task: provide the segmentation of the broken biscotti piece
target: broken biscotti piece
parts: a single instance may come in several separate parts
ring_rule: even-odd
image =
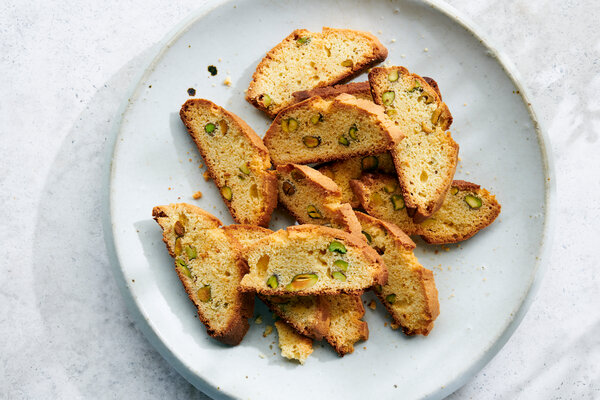
[[[354,352],[354,344],[359,341],[368,339],[369,332],[367,323],[360,319],[364,316],[365,310],[360,296],[356,295],[328,295],[322,296],[328,307],[329,311],[330,322],[328,334],[325,336],[325,340],[333,347],[340,356]]]
[[[257,241],[250,247],[245,250],[245,255],[250,271],[242,280],[239,290],[255,292],[267,295],[312,295],[345,293],[350,294],[359,294],[375,284],[384,284],[387,279],[387,272],[381,258],[363,239],[337,229],[314,225],[296,225],[275,233]]]
[[[370,86],[368,81],[364,82],[359,82],[316,88],[316,89],[300,91],[293,93],[294,104],[305,100],[311,97],[318,96],[326,100],[335,98],[339,95],[344,93],[352,95],[357,98],[365,100],[372,101]]]
[[[219,188],[222,197],[237,223],[267,226],[277,201],[276,186],[276,179],[273,172],[269,171],[271,164],[268,151],[256,133],[243,121],[235,115],[207,100],[201,99],[190,99],[181,107],[180,116],[206,163],[209,174]]]
[[[353,233],[360,234],[360,225],[350,205],[342,202],[342,194],[339,188],[333,181],[318,171],[310,167],[296,164],[286,164],[277,167],[279,201],[294,217],[301,224],[311,224],[327,226]]]
[[[280,43],[270,50],[257,67],[246,94],[246,99],[257,108],[264,111],[272,118],[282,109],[292,104],[294,92],[332,85],[348,80],[362,71],[387,58],[387,49],[370,33],[345,29],[336,29],[324,27],[321,33],[300,29],[294,31]]]
[[[283,321],[276,321],[275,324],[278,334],[279,346],[281,350],[281,355],[286,358],[296,360],[303,364],[307,358],[313,351],[312,344],[312,340],[299,334],[292,328]]]
[[[265,135],[264,142],[270,152],[271,158],[275,164],[295,163],[302,164],[330,161],[383,152],[393,147],[403,136],[401,132],[383,113],[383,108],[369,101],[359,99],[347,94],[342,94],[331,100],[325,100],[317,96],[289,107],[278,114]]]
[[[433,244],[440,244],[453,243],[468,239],[493,222],[500,213],[501,207],[494,196],[485,189],[475,184],[459,180],[453,181],[440,209],[424,222],[417,224],[408,215],[402,194],[398,187],[397,181],[394,176],[385,175],[367,174],[360,180],[351,180],[351,185],[362,206],[371,216],[393,223],[409,235],[419,235],[427,242]]]
[[[396,174],[393,161],[389,153],[382,153],[365,156],[352,158],[346,160],[333,162],[320,165],[316,169],[336,183],[340,190],[342,195],[341,202],[350,204],[352,208],[358,208],[360,203],[350,187],[350,181],[356,179],[360,179],[363,173],[379,172],[389,174]]]
[[[406,334],[411,335],[419,334],[427,336],[432,329],[435,320],[439,314],[438,292],[435,285],[433,273],[421,265],[413,253],[415,246],[411,239],[394,224],[382,221],[357,211],[357,216],[362,225],[363,233],[369,243],[382,257],[388,270],[388,283],[384,285],[375,285],[374,291],[392,316],[395,323],[401,326]]]
[[[458,146],[447,131],[452,121],[452,117],[446,105],[435,90],[422,77],[410,73],[405,67],[390,67],[386,68],[373,68],[368,75],[374,102],[383,106],[386,113],[404,133],[406,137],[391,150],[402,192],[407,207],[414,211],[413,219],[417,222],[421,222],[432,214],[440,207],[453,179],[458,159]]]
[[[171,256],[175,259],[175,269],[190,299],[195,304],[200,319],[206,327],[208,334],[221,342],[236,346],[242,339],[249,328],[248,319],[252,314],[254,298],[251,294],[239,292],[237,289],[243,275],[247,273],[247,266],[241,256],[241,248],[237,242],[229,237],[222,228],[217,228],[222,224],[216,218],[195,206],[182,203],[165,206],[158,206],[153,209],[153,217],[163,229],[163,239]]]

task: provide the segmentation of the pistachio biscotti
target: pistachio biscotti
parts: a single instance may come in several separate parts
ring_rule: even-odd
[[[315,96],[319,96],[324,99],[332,99],[341,94],[349,94],[359,99],[372,101],[371,91],[370,86],[368,81],[364,82],[356,82],[331,86],[316,88],[316,89],[300,91],[293,93],[294,104]]]
[[[211,215],[194,206],[182,203],[165,206],[158,206],[153,209],[153,216],[163,230],[163,239],[171,256],[175,259],[175,269],[190,299],[195,304],[200,319],[206,327],[208,335],[226,344],[235,345],[240,342],[249,328],[248,319],[252,314],[254,298],[251,294],[238,292],[237,288],[242,278],[248,269],[241,256],[241,247],[220,228],[221,223]]]
[[[447,130],[453,120],[446,104],[442,102],[437,92],[422,77],[411,73],[403,67],[390,67],[386,68],[373,68],[368,75],[374,102],[385,107],[386,113],[403,131],[406,137],[395,145],[391,152],[396,168],[403,196],[407,207],[414,211],[413,219],[417,222],[421,222],[432,214],[440,207],[453,179],[458,159],[458,146]]]
[[[359,294],[375,284],[384,284],[387,279],[387,272],[379,255],[360,238],[337,229],[314,225],[297,225],[277,232],[257,241],[249,248],[245,250],[245,255],[250,271],[242,280],[239,290],[268,295],[283,295],[288,294],[303,295],[337,294],[341,293],[352,294]]]
[[[459,180],[453,181],[451,187],[444,200],[441,208],[425,221],[417,224],[408,215],[401,192],[394,176],[371,174],[366,174],[359,180],[351,180],[351,185],[363,208],[372,216],[393,223],[409,235],[420,235],[427,243],[436,244],[454,243],[468,239],[493,222],[500,213],[501,207],[494,196],[485,189],[476,184]]]
[[[246,94],[246,99],[257,108],[266,112],[271,118],[284,108],[292,104],[294,92],[332,85],[348,80],[360,72],[387,58],[387,50],[376,37],[366,32],[344,29],[336,29],[324,27],[321,33],[300,29],[294,31],[280,43],[270,50],[257,67]]]
[[[415,245],[410,238],[395,225],[376,219],[358,211],[357,216],[362,226],[363,232],[369,242],[381,255],[388,269],[388,284],[375,286],[374,291],[391,315],[395,323],[402,327],[403,331],[409,335],[421,334],[427,336],[432,329],[435,320],[439,314],[438,292],[435,285],[433,273],[421,265],[413,253]]]
[[[296,164],[285,164],[277,167],[279,203],[283,205],[294,217],[300,224],[309,224],[322,225],[344,230],[348,232],[360,234],[360,225],[350,205],[342,202],[342,193],[333,181],[318,171],[310,167]]]
[[[207,100],[201,99],[190,99],[182,107],[180,113],[181,118],[206,163],[209,174],[219,188],[222,197],[233,217],[238,223],[267,226],[277,201],[276,188],[276,179],[273,172],[269,171],[271,164],[268,151],[256,133],[243,121],[232,113]]]
[[[325,100],[318,96],[313,97],[289,107],[278,114],[265,135],[264,142],[270,152],[272,160],[275,164],[295,163],[302,164],[346,159],[358,156],[384,152],[393,147],[403,138],[402,132],[384,115],[382,107],[366,100],[358,99],[351,95],[342,94],[331,100]]]

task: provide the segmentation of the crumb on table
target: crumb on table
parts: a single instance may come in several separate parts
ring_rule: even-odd
[[[194,193],[192,197],[193,197],[193,199],[197,200],[201,198],[202,198],[203,195],[201,191],[198,191]]]
[[[377,309],[376,308],[376,304],[375,300],[371,300],[369,304],[368,305],[369,308],[373,310]]]
[[[211,180],[211,179],[210,175],[208,171],[206,171],[205,173],[204,171],[203,177],[205,181],[207,181]]]

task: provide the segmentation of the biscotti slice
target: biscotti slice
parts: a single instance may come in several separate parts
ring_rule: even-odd
[[[452,121],[450,112],[437,93],[422,77],[411,73],[403,67],[390,67],[386,68],[375,68],[368,74],[374,102],[385,107],[386,113],[407,136],[391,150],[401,188],[407,207],[415,211],[413,218],[416,222],[420,222],[430,216],[440,207],[453,179],[458,159],[458,146],[447,130]]]
[[[312,344],[312,340],[299,334],[291,327],[282,321],[276,321],[275,324],[278,334],[279,346],[281,350],[281,355],[286,358],[299,361],[302,365],[308,357],[313,351]]]
[[[294,31],[280,43],[270,50],[257,67],[246,94],[246,99],[257,108],[266,112],[270,117],[274,117],[278,112],[292,103],[294,92],[332,85],[346,81],[373,65],[384,60],[387,56],[387,49],[371,33],[345,29],[336,29],[324,27],[321,33],[300,29]]]
[[[313,168],[296,164],[286,164],[277,167],[279,201],[294,217],[300,224],[313,224],[322,225],[344,230],[348,232],[360,234],[360,225],[350,205],[341,203],[342,194],[339,188],[333,181]]]
[[[209,335],[226,344],[237,345],[242,339],[249,328],[248,319],[252,315],[254,296],[238,291],[238,286],[242,278],[247,272],[247,266],[243,260],[238,242],[230,238],[223,229],[216,227],[221,224],[217,219],[196,207],[184,204],[161,206],[153,208],[153,217],[163,229],[163,239],[171,256],[175,259],[176,271],[190,299],[195,304],[200,319],[204,324]]]
[[[291,106],[278,114],[264,137],[264,142],[270,153],[272,161],[276,164],[294,163],[303,164],[330,161],[383,152],[391,148],[403,137],[401,132],[383,113],[383,108],[367,100],[358,99],[351,95],[342,94],[331,100],[326,100],[316,96]]]
[[[293,93],[294,104],[315,96],[319,96],[324,99],[332,99],[343,93],[349,94],[359,99],[372,101],[370,85],[368,81],[364,82],[359,82],[316,88],[316,89],[300,91]]]
[[[314,225],[296,225],[275,233],[257,241],[244,252],[250,271],[242,280],[239,290],[256,292],[267,295],[312,295],[345,293],[350,294],[359,294],[376,283],[385,284],[387,277],[387,272],[379,256],[363,239],[337,229]]]
[[[350,187],[350,181],[356,179],[360,179],[363,173],[378,172],[389,174],[396,174],[393,161],[389,153],[382,153],[371,155],[351,158],[347,160],[333,162],[320,165],[316,169],[336,183],[341,192],[341,202],[350,204],[352,208],[356,208],[360,207],[360,203]]]
[[[259,295],[258,297],[267,305],[270,310],[301,334],[319,341],[328,334],[330,322],[330,312],[328,304],[322,298],[326,296],[273,296]]]
[[[325,339],[336,351],[341,356],[354,352],[354,344],[359,341],[368,339],[369,333],[367,323],[360,319],[364,316],[365,310],[360,296],[356,295],[331,295],[321,296],[328,306],[330,319],[329,331],[325,337]]]
[[[273,210],[276,206],[276,180],[273,171],[269,171],[271,164],[268,152],[261,140],[247,124],[234,114],[205,99],[190,99],[182,107],[180,113],[181,119],[195,142],[207,166],[208,171],[218,188],[235,221],[244,224],[267,226]]]
[[[233,238],[239,242],[242,246],[244,248],[253,244],[257,240],[269,235],[274,232],[269,229],[253,225],[238,224],[240,225],[230,225],[223,228],[229,236]]]
[[[357,180],[351,181],[351,186],[363,207],[369,215],[395,224],[408,235],[420,235],[427,242],[433,244],[442,244],[453,243],[468,239],[493,222],[500,213],[501,207],[494,196],[485,189],[476,184],[459,180],[453,181],[450,189],[445,198],[442,207],[423,223],[415,224],[408,215],[401,192],[397,189],[397,182],[394,176],[368,174]]]
[[[358,218],[361,223],[363,232],[371,246],[377,250],[382,257],[388,269],[389,276],[387,284],[375,287],[374,291],[391,315],[395,323],[401,326],[404,332],[409,335],[428,335],[432,329],[439,312],[438,292],[436,288],[433,273],[419,263],[413,252],[415,244],[402,230],[393,224],[385,222],[357,211]]]

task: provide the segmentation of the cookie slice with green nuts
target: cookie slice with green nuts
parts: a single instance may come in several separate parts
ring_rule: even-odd
[[[241,281],[240,290],[247,292],[256,292],[263,295],[288,296],[292,295],[299,296],[346,293],[356,295],[375,284],[385,284],[387,277],[387,272],[378,254],[361,237],[336,229],[314,225],[307,224],[288,227],[256,241],[244,250],[244,255],[247,261],[250,271]]]
[[[385,108],[385,113],[407,136],[393,147],[390,152],[393,158],[399,181],[404,193],[403,201],[408,208],[415,211],[411,216],[417,224],[430,216],[440,207],[453,179],[458,159],[458,146],[448,130],[452,122],[452,117],[446,104],[442,102],[437,83],[430,78],[425,79],[398,65],[384,68],[373,68],[368,75],[374,102]]]
[[[246,93],[246,100],[273,118],[282,110],[297,101],[294,94],[299,91],[309,91],[319,88],[328,88],[341,82],[350,80],[353,76],[387,58],[387,51],[377,38],[368,32],[324,27],[321,32],[312,32],[305,29],[295,30],[267,53],[266,57],[258,64]],[[351,91],[357,91],[352,87]]]
[[[247,293],[241,293],[237,289],[242,277],[247,271],[247,266],[242,257],[242,245],[223,229],[219,220],[196,206],[183,203],[159,206],[153,208],[153,217],[163,230],[163,239],[169,253],[175,260],[175,269],[189,297],[197,308],[199,318],[206,327],[207,333],[214,338],[229,345],[235,345],[240,342],[249,328],[248,318],[252,316],[254,297]]]
[[[180,116],[206,164],[208,173],[219,189],[220,195],[237,223],[267,226],[276,203],[276,181],[273,171],[270,171],[271,163],[268,151],[259,137],[247,124],[234,114],[205,99],[190,99],[181,107]],[[295,129],[294,121],[287,121],[286,129]]]
[[[390,193],[385,190],[397,181],[395,176],[379,174],[366,174],[359,180],[351,180],[351,186],[361,205],[371,216],[393,223],[409,235],[420,235],[424,241],[433,244],[443,244],[459,242],[468,239],[493,222],[501,211],[501,207],[496,198],[485,189],[476,184],[460,180],[454,180],[439,209],[431,217],[420,223],[415,223],[409,214],[410,210],[403,206],[403,194],[396,190]]]
[[[278,190],[279,204],[283,205],[300,224],[309,224],[322,225],[356,233],[360,231],[360,225],[350,205],[342,202],[342,195],[340,190],[333,181],[316,170],[307,166],[296,164],[285,164],[277,167]]]
[[[325,98],[315,96],[286,108],[278,114],[265,135],[264,142],[269,151],[274,164],[279,165],[290,163],[302,164],[340,160],[384,152],[394,147],[396,143],[402,140],[403,134],[384,113],[384,109],[371,101],[357,98],[349,94],[343,93],[334,98]]]
[[[403,331],[409,335],[421,334],[428,335],[433,328],[435,319],[439,316],[439,306],[438,295],[432,271],[423,267],[413,253],[415,245],[409,237],[396,225],[389,223],[359,212],[357,216],[363,229],[372,239],[370,245],[379,252],[388,269],[389,274],[388,283],[374,288],[375,293],[391,315],[395,323],[402,327]]]

